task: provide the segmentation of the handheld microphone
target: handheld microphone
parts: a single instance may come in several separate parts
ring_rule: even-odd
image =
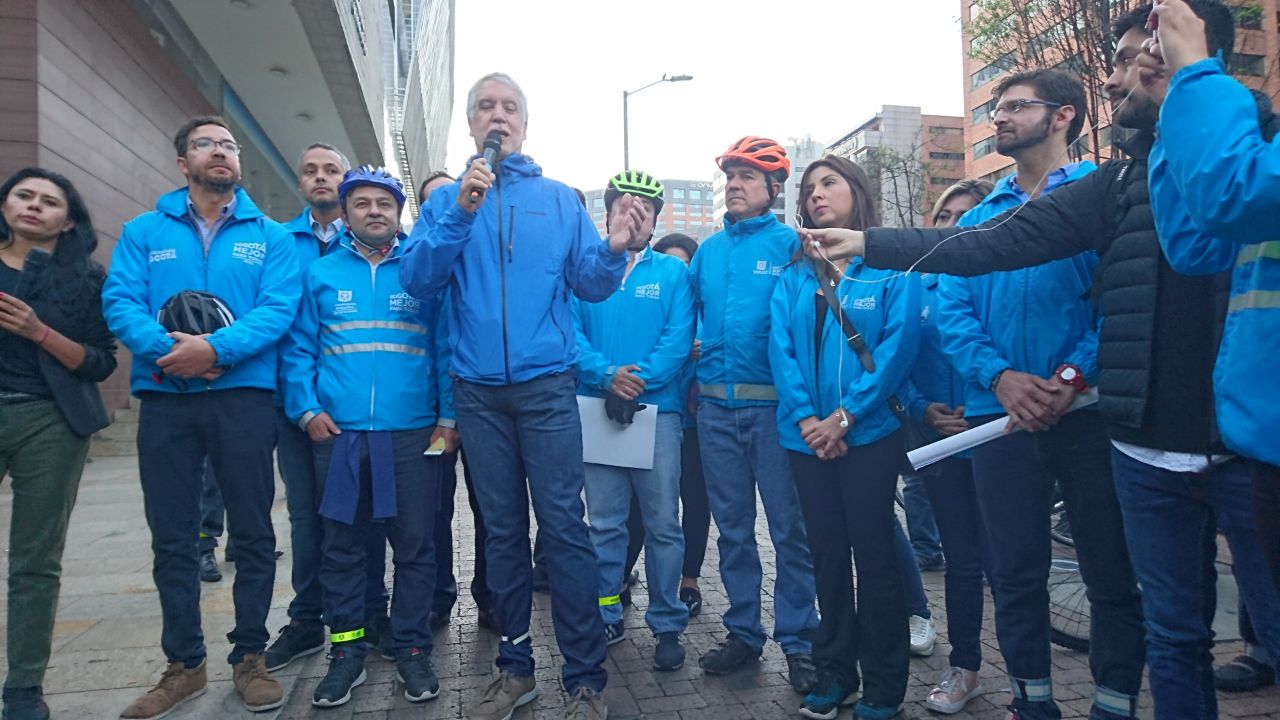
[[[483,158],[486,164],[496,173],[496,167],[494,164],[498,154],[500,152],[503,135],[500,131],[495,130],[488,133],[483,144]],[[482,196],[481,192],[477,190],[472,190],[470,194],[470,200],[474,202],[479,201]]]
[[[38,247],[32,247],[25,257],[23,271],[13,294],[26,302],[29,296],[46,270],[52,255],[48,251]]]

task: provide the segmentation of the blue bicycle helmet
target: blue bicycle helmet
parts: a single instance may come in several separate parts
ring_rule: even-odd
[[[388,190],[396,199],[399,205],[403,206],[407,200],[401,181],[392,175],[384,168],[366,164],[350,170],[346,172],[338,188],[340,204],[344,204],[348,192],[355,187],[368,185]]]

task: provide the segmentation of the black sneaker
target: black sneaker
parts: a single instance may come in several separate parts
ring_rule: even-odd
[[[605,624],[605,631],[606,645],[609,646],[619,643],[625,639],[625,628],[621,622],[615,623]]]
[[[281,629],[278,638],[265,650],[264,659],[268,671],[273,672],[283,668],[296,659],[323,651],[325,647],[325,629],[322,624],[293,621]]]
[[[391,661],[395,660],[393,635],[389,616],[385,613],[380,613],[367,619],[365,625],[364,643],[372,648],[376,649],[378,653],[383,659]]]
[[[699,660],[699,664],[705,672],[712,674],[725,674],[738,669],[748,663],[759,659],[761,652],[751,648],[744,642],[735,636],[729,635],[726,640],[713,649],[704,654]]]
[[[1263,663],[1247,655],[1242,654],[1236,657],[1228,663],[1214,670],[1215,689],[1226,692],[1251,692],[1274,684],[1276,679],[1274,670]]]
[[[813,691],[818,683],[818,670],[810,654],[796,653],[787,656],[789,681],[794,691],[799,694],[806,695]]]
[[[699,589],[691,587],[682,587],[679,592],[679,599],[688,609],[690,617],[696,616],[700,613],[703,603],[702,597]]]
[[[330,662],[327,674],[320,682],[313,694],[312,705],[319,707],[338,707],[350,701],[352,688],[365,683],[366,675],[363,659],[352,656],[343,649],[331,650],[329,657]]]
[[[397,670],[397,678],[404,686],[404,697],[411,702],[420,702],[436,698],[439,694],[440,688],[437,677],[434,672],[428,655],[416,647],[402,652],[396,662]]]
[[[679,635],[676,631],[657,634],[657,643],[654,654],[653,669],[660,671],[674,671],[679,669],[683,666],[686,653],[679,641]]]
[[[218,565],[214,552],[211,550],[200,553],[199,562],[200,579],[204,582],[219,582],[222,578],[222,574]]]
[[[3,711],[0,711],[0,717],[4,720],[50,720],[50,711],[43,698],[42,690],[40,686],[24,688],[3,688]]]

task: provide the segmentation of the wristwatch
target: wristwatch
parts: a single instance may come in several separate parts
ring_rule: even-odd
[[[1085,392],[1088,387],[1082,372],[1076,365],[1070,364],[1062,364],[1055,370],[1055,375],[1059,382],[1072,387],[1078,392]]]

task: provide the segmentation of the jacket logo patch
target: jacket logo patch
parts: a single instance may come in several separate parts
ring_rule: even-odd
[[[648,284],[640,285],[635,288],[634,297],[639,298],[656,299],[660,299],[660,284],[656,282]]]
[[[859,298],[852,301],[851,305],[852,309],[867,310],[874,310],[877,306],[876,298],[872,295],[871,297]]]
[[[334,306],[334,315],[340,315],[353,314],[358,312],[358,307],[356,303],[352,302],[353,294],[352,290],[337,290],[337,301]]]
[[[247,264],[252,265],[262,266],[266,253],[266,243],[242,242],[235,242],[232,247],[232,258],[239,260]]]
[[[351,290],[339,290],[337,293],[338,302],[344,303],[351,302],[353,294]]]
[[[756,262],[755,269],[753,274],[758,275],[764,275],[779,276],[783,270],[783,266],[778,266],[772,265],[766,260],[758,260]]]
[[[155,263],[170,260],[176,260],[177,256],[176,249],[171,248],[151,251],[149,255],[149,263]]]
[[[421,301],[413,297],[407,293],[402,292],[390,296],[388,308],[389,312],[397,312],[413,314],[418,312],[421,307]]]

